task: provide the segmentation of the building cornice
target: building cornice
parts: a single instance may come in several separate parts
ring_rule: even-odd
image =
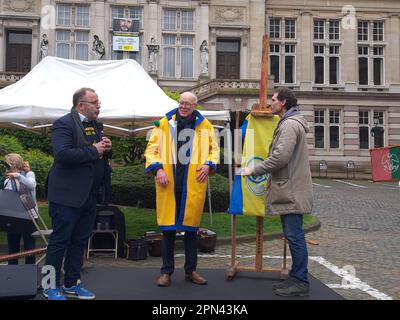
[[[209,24],[210,29],[211,28],[222,29],[220,28],[229,29],[246,29],[250,30],[252,28],[248,25],[234,25],[216,24]]]
[[[0,15],[0,19],[9,20],[31,20],[38,21],[40,20],[40,16],[32,16],[28,15],[24,16],[10,15]]]

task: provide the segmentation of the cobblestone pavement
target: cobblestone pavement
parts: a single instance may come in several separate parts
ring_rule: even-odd
[[[395,183],[373,183],[367,180],[359,181],[319,179],[314,179],[315,207],[314,212],[322,224],[319,230],[306,234],[308,239],[316,240],[319,244],[308,246],[310,259],[309,264],[309,272],[315,277],[347,299],[400,299],[400,201],[400,188]],[[146,260],[134,261],[123,259],[114,260],[113,258],[98,255],[86,261],[86,266],[101,266],[160,267],[161,258],[149,256]],[[198,268],[216,268],[225,269],[230,265],[231,244],[217,245],[215,252],[211,254],[199,254]],[[263,266],[268,267],[280,267],[283,244],[281,240],[264,241],[264,255]],[[255,242],[237,244],[237,255],[241,265],[254,266]],[[176,267],[181,269],[184,263],[183,250],[177,248]],[[155,281],[159,274],[154,274]]]

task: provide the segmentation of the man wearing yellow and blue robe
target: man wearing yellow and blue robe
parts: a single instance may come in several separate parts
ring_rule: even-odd
[[[171,282],[171,276],[174,271],[174,249],[175,235],[177,230],[185,231],[184,241],[185,249],[185,269],[186,279],[196,284],[204,284],[208,282],[195,272],[197,265],[197,232],[200,222],[206,196],[207,182],[207,176],[215,171],[219,156],[219,148],[214,135],[214,129],[210,122],[206,119],[195,109],[197,104],[197,97],[188,91],[180,95],[179,107],[169,112],[160,120],[159,125],[153,131],[145,152],[146,162],[146,172],[156,176],[156,198],[157,222],[163,232],[162,248],[163,264],[161,270],[161,276],[157,282],[159,286],[168,286]]]

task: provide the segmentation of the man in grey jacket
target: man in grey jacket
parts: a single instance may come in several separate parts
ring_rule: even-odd
[[[307,265],[308,261],[308,255],[303,228],[303,215],[311,212],[313,205],[313,199],[312,182],[307,147],[306,134],[309,130],[308,123],[296,108],[297,100],[293,92],[286,88],[279,88],[273,94],[271,107],[273,114],[279,115],[281,119],[274,133],[267,158],[252,169],[245,167],[241,175],[251,175],[256,176],[270,174],[267,185],[266,215],[280,215],[283,231],[288,241],[292,259],[292,266],[288,279],[273,286],[275,294],[282,296],[305,296],[309,294],[309,285]]]

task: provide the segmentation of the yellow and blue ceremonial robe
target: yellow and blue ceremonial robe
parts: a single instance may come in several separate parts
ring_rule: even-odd
[[[271,117],[255,117],[249,114],[246,118],[241,127],[242,135],[242,140],[244,138],[242,158],[241,165],[252,168],[267,157],[274,132],[280,118],[275,115]],[[267,184],[269,175],[266,174],[261,176],[247,176],[235,175],[232,191],[230,199],[229,214],[247,215],[260,216],[265,216],[265,202],[267,194]]]
[[[159,126],[154,128],[149,141],[145,152],[146,162],[146,173],[153,174],[155,169],[162,167],[168,176],[169,184],[165,187],[159,185],[155,181],[156,189],[156,200],[157,222],[161,230],[165,231],[172,230],[181,230],[194,231],[198,229],[203,211],[207,187],[207,181],[200,183],[195,180],[199,172],[195,171],[205,163],[211,167],[211,172],[215,172],[216,166],[219,160],[219,147],[217,142],[212,124],[206,119],[195,109],[196,118],[193,138],[190,141],[190,145],[188,149],[190,160],[186,168],[182,193],[181,206],[176,212],[176,205],[174,188],[177,161],[176,160],[176,116],[177,108],[168,113],[159,121]]]

